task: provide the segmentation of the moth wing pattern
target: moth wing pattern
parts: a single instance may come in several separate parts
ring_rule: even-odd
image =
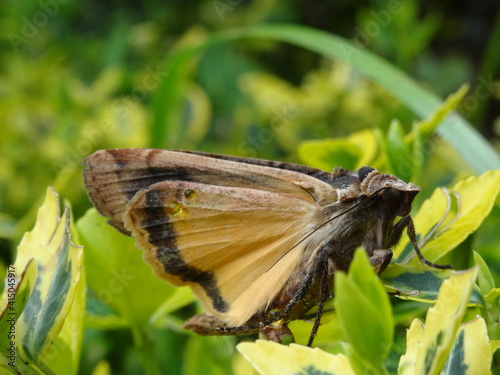
[[[125,225],[132,233],[140,248],[146,249],[145,259],[156,271],[157,275],[177,285],[190,285],[203,303],[208,313],[218,316],[231,325],[243,325],[252,315],[265,308],[283,286],[300,260],[306,244],[293,248],[310,228],[312,216],[317,208],[301,198],[276,193],[245,188],[216,187],[195,182],[159,182],[147,190],[140,192],[131,202],[125,217]]]
[[[331,186],[315,177],[293,170],[294,164],[287,164],[288,169],[260,164],[246,164],[244,159],[230,160],[197,153],[187,153],[175,151],[141,149],[99,150],[85,160],[85,182],[92,200],[100,212],[109,218],[110,223],[123,232],[134,236],[139,247],[144,250],[144,258],[153,268],[157,275],[176,285],[189,285],[202,301],[207,311],[234,326],[243,324],[256,313],[264,310],[285,284],[298,263],[302,261],[308,241],[300,241],[322,221],[319,213],[324,205],[335,203],[335,191]],[[306,172],[314,173],[312,168]]]

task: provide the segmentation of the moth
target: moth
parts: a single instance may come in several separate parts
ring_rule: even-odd
[[[84,160],[84,180],[90,199],[98,211],[108,218],[108,222],[122,233],[133,236],[144,257],[157,276],[177,286],[189,285],[207,311],[188,320],[185,327],[203,335],[251,334],[259,332],[268,339],[280,341],[291,334],[286,323],[301,317],[313,307],[318,305],[317,316],[307,345],[311,345],[318,328],[324,305],[330,295],[335,271],[347,271],[355,250],[361,246],[365,249],[373,266],[380,275],[392,259],[391,247],[398,243],[405,228],[421,261],[433,267],[443,268],[424,259],[418,248],[413,222],[409,215],[412,203],[421,188],[370,167],[362,167],[356,172],[337,167],[332,173],[295,164],[198,152],[151,149],[99,150]]]

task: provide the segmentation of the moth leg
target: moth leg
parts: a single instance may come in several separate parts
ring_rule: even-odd
[[[379,276],[387,267],[391,261],[392,259],[393,253],[391,250],[381,249],[377,249],[379,250],[374,250],[372,256],[369,257],[371,263],[373,267],[376,271]]]
[[[439,269],[452,269],[452,265],[439,265],[429,261],[423,256],[419,248],[417,243],[416,236],[415,228],[413,222],[410,217],[407,226],[407,232],[413,246],[418,257],[420,261],[430,267],[436,268]]]
[[[219,335],[217,336],[226,335],[234,335],[236,332],[224,330],[222,329],[227,327],[226,323],[221,320],[215,316],[203,313],[193,317],[189,319],[184,323],[183,328],[190,330],[200,335],[204,336]],[[237,333],[243,335],[250,335],[258,332],[258,329],[252,328],[254,329],[239,330]]]
[[[295,342],[293,334],[286,324],[283,323],[283,321],[272,322],[271,324],[261,328],[259,331],[259,338],[269,341],[279,343],[285,345]]]
[[[389,242],[389,243],[383,245],[389,248],[390,248],[394,246],[400,241],[402,234],[404,230],[412,220],[410,216],[409,215],[402,217],[394,226],[390,235]]]
[[[316,314],[316,318],[312,329],[310,335],[307,346],[311,347],[318,330],[321,323],[321,318],[323,314],[324,309],[324,305],[330,296],[329,285],[330,287],[330,280],[328,272],[328,264],[324,263],[321,268],[320,288],[319,295],[318,309]]]
[[[228,326],[217,317],[204,313],[202,313],[191,318],[184,323],[183,328],[190,330],[202,336],[206,336],[219,335],[217,336],[238,334],[241,335],[250,335],[258,332],[260,338],[271,341],[287,345],[292,342],[294,342],[294,338],[293,334],[286,324],[282,321],[277,321],[259,329],[253,328],[245,330],[231,331],[223,330],[221,329]]]
[[[427,266],[439,269],[451,269],[453,265],[439,265],[429,261],[425,258],[421,252],[416,239],[416,233],[413,221],[411,217],[408,215],[401,218],[398,223],[394,226],[391,234],[389,244],[388,242],[387,247],[392,247],[398,243],[405,228],[406,228],[408,236],[411,242],[420,261]]]

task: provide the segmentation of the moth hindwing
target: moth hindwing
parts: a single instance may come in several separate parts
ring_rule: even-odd
[[[393,257],[389,248],[397,243],[405,227],[412,225],[409,215],[413,199],[421,189],[394,176],[382,174],[373,168],[364,167],[354,172],[337,167],[332,173],[294,164],[203,153],[149,149],[99,150],[84,160],[84,180],[91,200],[96,208],[118,230],[135,238],[137,246],[144,251],[144,259],[153,269],[156,275],[175,285],[189,285],[205,307],[206,313],[190,319],[185,326],[201,334],[249,334],[261,331],[268,337],[279,341],[288,331],[287,322],[300,317],[312,307],[319,304],[319,315],[331,289],[334,270],[346,271],[356,248],[363,245],[378,272],[382,272]],[[315,324],[310,343],[317,329]]]

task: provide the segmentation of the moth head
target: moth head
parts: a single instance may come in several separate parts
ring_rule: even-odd
[[[399,216],[405,216],[410,213],[413,200],[420,190],[420,187],[413,184],[405,182],[393,175],[382,174],[375,169],[370,167],[363,167],[358,170],[358,176],[360,183],[360,193],[368,197],[372,196],[375,194],[379,196],[383,204],[388,210],[392,211]]]

